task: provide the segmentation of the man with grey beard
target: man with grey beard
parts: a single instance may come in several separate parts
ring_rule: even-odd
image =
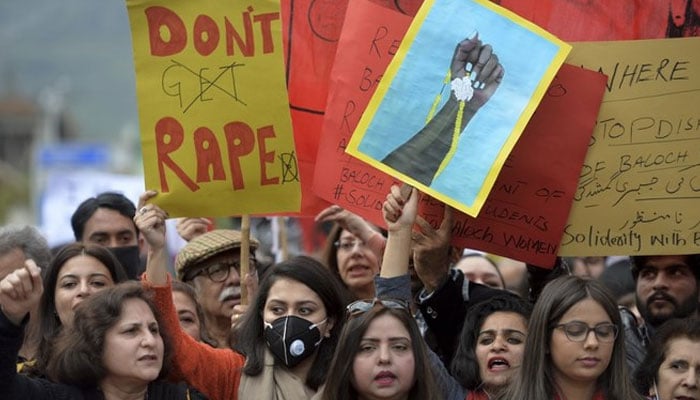
[[[241,283],[240,266],[241,232],[235,230],[217,229],[205,233],[194,238],[178,253],[175,263],[178,278],[194,287],[204,312],[206,331],[220,349],[229,347],[228,339],[231,326],[231,318],[235,306],[240,304]],[[258,240],[250,238],[250,273],[254,272],[256,268],[255,251],[258,246]]]

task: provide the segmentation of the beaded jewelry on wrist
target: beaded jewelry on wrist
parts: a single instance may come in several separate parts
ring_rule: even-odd
[[[474,90],[482,88],[483,83],[475,82],[475,74],[471,73],[472,69],[471,63],[467,63],[466,69],[466,74],[464,77],[451,79],[452,73],[449,69],[443,81],[443,85],[441,90],[436,97],[426,119],[426,124],[432,120],[438,107],[442,100],[442,93],[449,82],[452,92],[459,103],[449,149],[446,155],[441,162],[433,178],[440,174],[450,161],[456,151],[459,137],[462,126],[465,104],[471,100],[474,94]]]

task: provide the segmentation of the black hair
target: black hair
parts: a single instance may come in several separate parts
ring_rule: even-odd
[[[114,283],[127,281],[128,277],[124,269],[112,253],[105,247],[94,244],[72,243],[61,248],[46,269],[41,272],[44,286],[44,291],[38,305],[40,333],[37,355],[37,361],[34,367],[30,368],[32,375],[41,376],[45,374],[45,370],[51,356],[51,348],[54,340],[59,334],[63,328],[56,309],[55,294],[58,283],[58,276],[64,265],[72,258],[83,255],[92,257],[96,259],[107,268]]]
[[[621,329],[622,324],[619,310],[615,300],[602,283],[596,280],[574,276],[564,275],[549,281],[543,289],[533,309],[528,325],[528,332],[521,366],[499,399],[506,400],[532,400],[551,399],[556,396],[558,379],[550,349],[553,333],[561,319],[571,308],[583,301],[590,299],[602,307],[613,325]],[[605,399],[612,400],[633,400],[642,398],[636,392],[628,375],[625,357],[624,334],[618,334],[612,344],[612,351],[610,361],[607,367],[596,380],[597,388],[602,391]]]
[[[497,312],[510,312],[518,314],[524,318],[526,325],[533,308],[529,302],[512,293],[504,291],[476,304],[470,308],[465,318],[457,349],[451,364],[451,374],[464,387],[473,391],[478,389],[482,383],[482,379],[480,375],[478,362],[475,351],[480,330],[485,320],[491,315]]]
[[[50,360],[47,367],[48,376],[58,382],[83,387],[95,387],[111,372],[105,368],[103,360],[105,343],[108,331],[119,322],[123,314],[126,301],[130,299],[136,299],[144,301],[153,313],[159,327],[164,327],[162,319],[153,299],[153,292],[145,289],[140,282],[128,281],[103,290],[91,296],[76,308],[75,319],[73,326],[62,331],[57,337],[52,350],[54,355]],[[163,365],[157,379],[163,379],[167,376],[172,360],[172,344],[171,339],[166,330],[160,328],[159,333],[163,341]]]
[[[355,400],[359,398],[359,394],[355,382],[353,367],[355,359],[360,351],[362,341],[371,323],[380,316],[387,315],[397,319],[408,332],[411,343],[411,350],[414,356],[414,380],[410,390],[407,395],[407,400],[432,400],[440,398],[440,392],[434,380],[427,350],[419,328],[408,309],[385,308],[381,303],[376,303],[376,305],[363,314],[349,318],[340,334],[338,345],[333,360],[328,368],[330,372],[321,399],[346,400]]]
[[[114,210],[133,221],[136,211],[134,203],[122,194],[114,192],[105,192],[99,194],[95,197],[88,198],[79,205],[71,217],[71,224],[76,241],[82,241],[86,223],[99,208],[106,208]],[[138,229],[134,223],[135,230],[138,236]]]
[[[264,337],[264,324],[263,315],[265,304],[273,284],[282,279],[290,279],[301,283],[307,286],[316,293],[323,302],[328,320],[335,322],[330,332],[330,337],[323,339],[318,347],[315,360],[307,376],[306,385],[315,390],[324,382],[333,354],[338,342],[339,333],[344,326],[345,308],[349,301],[349,294],[340,281],[324,266],[319,261],[307,256],[298,256],[274,265],[269,268],[262,279],[256,296],[252,301],[248,311],[244,316],[239,326],[233,331],[234,337],[230,340],[235,343],[236,349],[246,356],[247,360],[243,371],[246,375],[253,376],[259,375],[263,370],[265,354],[267,347]],[[285,368],[279,365],[275,368]]]
[[[631,256],[632,260],[631,271],[635,282],[637,281],[639,274],[641,270],[645,265],[648,259],[652,257],[660,257],[662,256],[644,255],[639,255],[635,256]],[[685,258],[691,270],[695,276],[696,280],[700,282],[700,254],[689,254],[685,255],[679,255]]]

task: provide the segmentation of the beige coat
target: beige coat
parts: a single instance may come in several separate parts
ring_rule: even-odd
[[[297,377],[287,369],[282,367],[275,367],[274,357],[270,351],[266,349],[263,371],[258,376],[250,376],[242,374],[239,390],[239,400],[310,400],[315,393],[315,391],[309,388]]]

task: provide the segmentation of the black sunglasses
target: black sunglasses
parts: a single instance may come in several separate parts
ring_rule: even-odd
[[[373,299],[368,299],[358,300],[351,303],[346,307],[346,312],[348,317],[354,317],[367,312],[377,305],[380,305],[386,308],[393,309],[401,309],[409,312],[409,306],[407,302],[401,299],[375,298]]]

